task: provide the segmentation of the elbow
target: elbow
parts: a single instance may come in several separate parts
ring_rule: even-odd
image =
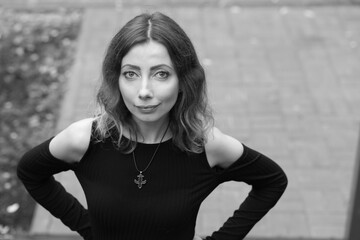
[[[287,175],[283,172],[283,174],[281,182],[281,188],[283,192],[285,191],[288,185],[288,179]]]
[[[288,183],[288,178],[286,174],[283,170],[283,169],[280,168],[277,174],[276,181],[274,182],[274,186],[275,184],[277,188],[283,192],[286,190]]]
[[[281,175],[280,173],[277,179],[276,183],[273,184],[276,185],[277,192],[281,195],[280,196],[284,193],[288,185],[288,178],[284,171],[281,171]]]
[[[35,174],[33,172],[33,166],[28,156],[28,153],[25,153],[20,159],[16,167],[16,173],[18,178],[24,185],[28,183],[33,181],[34,179]]]
[[[26,180],[26,164],[24,162],[24,155],[19,161],[16,168],[16,173],[18,178],[23,182]]]
[[[274,178],[272,182],[267,185],[268,188],[277,193],[278,196],[279,194],[279,197],[284,193],[288,185],[288,178],[284,171],[282,169],[275,175],[277,175],[276,178]]]

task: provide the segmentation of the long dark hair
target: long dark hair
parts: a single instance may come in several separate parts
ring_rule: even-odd
[[[119,89],[119,78],[121,70],[122,59],[134,45],[145,43],[151,40],[159,43],[165,46],[174,65],[179,81],[179,94],[176,102],[170,113],[170,129],[172,133],[174,144],[184,151],[198,153],[203,151],[208,129],[212,126],[213,122],[212,113],[208,105],[206,87],[206,82],[204,70],[199,61],[195,50],[189,38],[179,25],[174,20],[161,13],[157,12],[152,14],[145,13],[137,16],[124,25],[111,41],[106,52],[102,67],[102,80],[100,88],[97,94],[97,99],[100,109],[99,115],[96,119],[98,136],[102,139],[116,135],[115,139],[117,146],[125,152],[131,152],[136,146],[136,139],[124,145],[121,139],[124,127],[130,130],[130,137],[136,136],[137,127],[131,116],[131,114],[125,105]]]

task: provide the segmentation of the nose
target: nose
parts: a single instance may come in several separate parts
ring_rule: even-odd
[[[145,78],[143,78],[141,83],[141,87],[139,91],[138,95],[141,100],[151,99],[153,96],[153,92],[151,88],[151,83],[150,85],[149,79]]]

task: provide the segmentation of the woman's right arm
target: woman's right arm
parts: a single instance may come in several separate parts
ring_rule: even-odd
[[[86,119],[78,122],[74,123],[54,137],[49,139],[25,153],[22,157],[17,167],[17,174],[20,179],[31,196],[54,216],[58,218],[67,226],[72,230],[77,232],[86,239],[92,239],[90,219],[87,211],[76,198],[66,191],[62,185],[53,177],[54,174],[72,169],[85,153],[88,147],[90,139],[92,119]]]

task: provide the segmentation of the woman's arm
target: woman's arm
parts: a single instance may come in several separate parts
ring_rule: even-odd
[[[72,230],[76,231],[86,239],[91,239],[91,228],[90,221],[87,210],[79,203],[77,199],[67,192],[61,184],[54,179],[53,175],[60,172],[69,170],[74,168],[76,164],[76,160],[79,161],[86,151],[89,144],[91,131],[91,120],[83,120],[73,124],[60,133],[56,137],[51,138],[30,150],[23,155],[17,167],[17,174],[27,190],[33,198],[53,215],[61,220],[67,226]],[[85,138],[87,133],[88,139]]]
[[[92,124],[93,122],[93,118],[88,118],[76,122],[72,124],[55,136],[51,141],[49,147],[51,154],[55,157],[69,163],[74,163],[79,162],[87,150],[90,142]]]
[[[228,240],[243,239],[257,222],[275,205],[285,190],[287,185],[287,178],[284,172],[274,161],[262,154],[242,144],[237,140],[222,133],[215,128],[212,135],[209,139],[206,150],[210,165],[214,166],[218,166],[224,169],[219,177],[220,182],[231,181],[242,181],[252,186],[250,193],[241,205],[219,230],[214,232],[211,236],[206,237],[207,240]]]

